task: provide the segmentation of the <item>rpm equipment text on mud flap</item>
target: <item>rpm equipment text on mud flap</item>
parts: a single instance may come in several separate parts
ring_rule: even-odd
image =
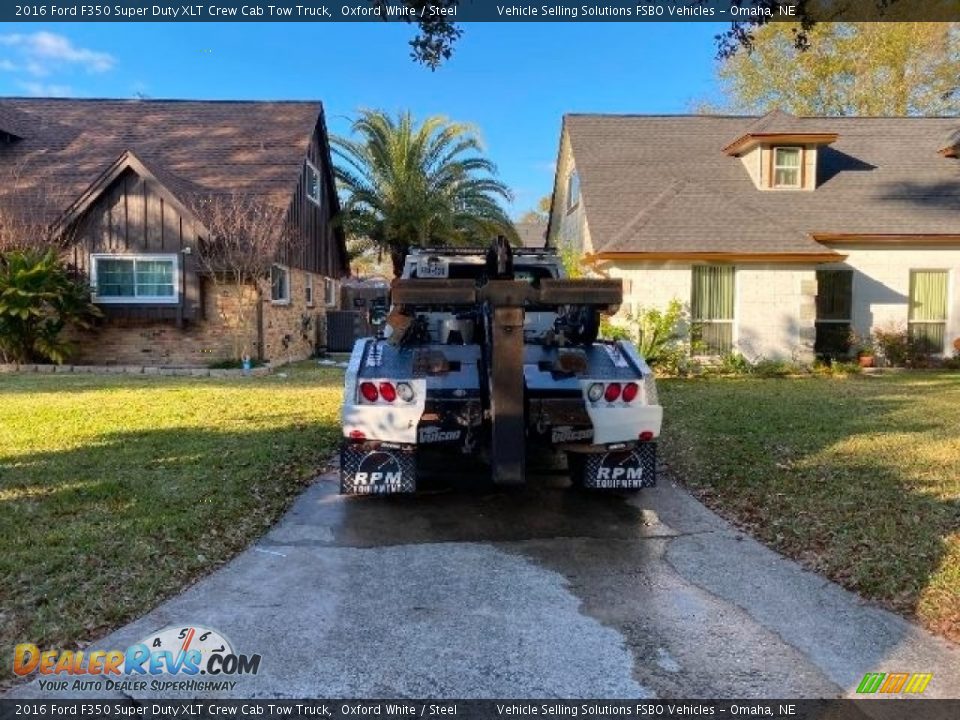
[[[412,451],[399,448],[378,447],[364,443],[344,444],[341,448],[341,482],[340,493],[345,494],[374,494],[413,493],[416,489],[416,469],[415,456]]]
[[[656,482],[656,443],[640,443],[634,449],[588,455],[584,467],[583,485],[588,488],[603,489],[636,489],[654,486]]]

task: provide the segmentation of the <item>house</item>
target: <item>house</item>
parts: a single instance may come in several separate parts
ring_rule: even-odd
[[[77,363],[101,364],[202,365],[236,356],[238,337],[245,353],[267,360],[290,360],[309,356],[321,340],[325,307],[336,303],[338,279],[349,274],[343,231],[331,221],[338,208],[323,112],[320,102],[235,102],[0,98],[0,172],[7,174],[0,186],[0,219],[8,228],[18,224],[27,235],[49,232],[64,250],[65,259],[88,277],[104,317],[95,331],[77,336]],[[252,285],[254,311],[246,321],[238,320],[236,283],[231,289],[228,272],[218,273],[200,261],[199,250],[213,239],[206,213],[217,203],[267,209],[299,242],[283,245],[258,297]]]
[[[848,353],[850,330],[865,335],[875,328],[899,324],[936,353],[949,352],[960,330],[960,119],[944,118],[796,117],[776,110],[762,117],[712,116],[568,115],[563,120],[548,232],[548,245],[576,247],[593,273],[624,280],[624,315],[644,307],[663,307],[675,297],[688,308],[694,352],[711,356],[737,350],[748,357],[811,359],[815,353],[837,356]]]
[[[520,247],[527,248],[544,248],[546,240],[547,222],[546,218],[538,214],[529,214],[513,224],[520,242]]]

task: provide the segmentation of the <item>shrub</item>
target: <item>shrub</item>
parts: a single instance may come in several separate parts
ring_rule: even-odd
[[[90,327],[92,320],[102,314],[90,300],[90,288],[85,282],[73,276],[60,264],[54,251],[23,250],[0,255],[0,352],[6,360],[20,363],[48,360],[60,364],[66,360],[72,348],[60,335],[68,323],[83,328]]]
[[[736,352],[730,352],[721,356],[719,365],[715,367],[719,373],[727,375],[746,375],[751,373],[754,368],[748,359],[740,353]]]
[[[662,374],[674,375],[687,373],[689,348],[682,335],[681,327],[687,318],[683,306],[679,300],[673,299],[664,310],[656,308],[641,308],[637,315],[628,315],[625,322],[615,323],[605,319],[601,321],[601,337],[612,340],[628,340],[636,344],[640,353],[652,367]]]
[[[874,328],[873,333],[874,340],[882,356],[889,365],[896,367],[928,367],[930,363],[930,356],[934,350],[925,340],[911,338],[907,329],[901,324],[890,324],[882,328]]]

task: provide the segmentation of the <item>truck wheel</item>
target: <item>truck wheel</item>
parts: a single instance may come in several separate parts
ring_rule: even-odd
[[[585,455],[581,453],[567,452],[566,454],[568,473],[572,488],[583,488],[584,484],[584,476],[586,460]]]

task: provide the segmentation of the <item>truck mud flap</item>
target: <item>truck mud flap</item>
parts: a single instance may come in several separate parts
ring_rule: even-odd
[[[340,459],[340,494],[362,495],[408,493],[416,492],[416,464],[415,455],[412,449],[377,446],[365,443],[345,443],[341,446]]]
[[[592,454],[587,455],[584,464],[583,487],[594,489],[637,489],[654,486],[656,482],[656,442],[639,443],[634,449]]]

